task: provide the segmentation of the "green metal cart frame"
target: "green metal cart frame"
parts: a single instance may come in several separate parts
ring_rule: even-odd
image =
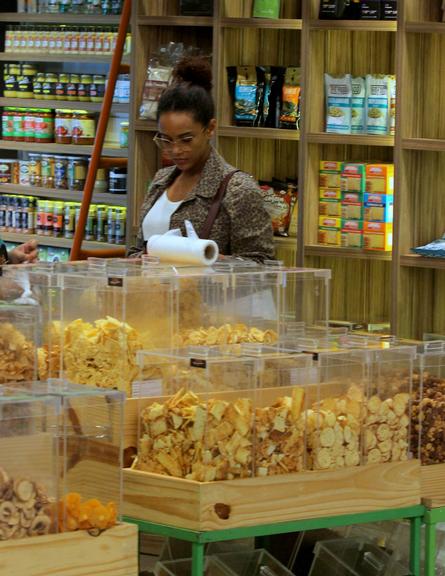
[[[445,522],[445,507],[438,507],[440,508],[426,509],[423,520],[425,525],[425,567],[424,572],[425,576],[435,576],[436,548],[436,525],[441,522]]]
[[[410,554],[411,571],[414,576],[420,576],[421,528],[423,521],[427,522],[428,514],[422,505],[410,507],[328,517],[292,521],[283,523],[265,524],[246,527],[200,532],[149,522],[128,517],[124,517],[124,521],[136,524],[142,533],[154,534],[167,537],[172,537],[192,543],[192,576],[204,576],[204,548],[206,543],[231,540],[249,537],[258,537],[324,528],[330,528],[355,524],[367,523],[405,519],[411,521]],[[427,525],[427,542],[434,543],[435,535],[428,531]],[[432,572],[427,572],[427,576],[434,576],[434,564]],[[445,519],[445,507],[442,513]]]

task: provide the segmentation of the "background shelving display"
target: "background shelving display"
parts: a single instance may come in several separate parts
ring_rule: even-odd
[[[4,63],[38,63],[38,72],[57,72],[81,74],[107,74],[113,56],[90,53],[71,54],[67,53],[33,53],[28,50],[17,52],[0,52],[0,69],[3,69]],[[110,26],[117,27],[121,16],[74,14],[35,14],[14,12],[15,2],[7,2],[1,9],[10,11],[0,13],[3,31],[9,26],[17,24],[24,25],[45,25]],[[92,154],[93,146],[51,143],[20,142],[0,140],[0,157],[25,159],[24,153],[31,152],[88,157]],[[9,98],[0,94],[0,108],[8,107],[17,108],[43,108],[51,110],[85,110],[90,113],[99,113],[102,106],[101,102],[33,98]],[[32,196],[39,199],[67,202],[81,202],[83,192],[35,186],[24,186],[17,184],[0,184],[0,194]],[[106,139],[103,154],[109,158],[121,159],[128,158],[128,148],[120,148],[116,131],[119,121],[128,120],[130,104],[115,102],[112,107],[112,115],[115,116],[113,130],[110,129]],[[37,235],[28,235],[17,232],[2,232],[1,237],[9,242],[22,242],[34,236],[42,246],[71,248],[72,239]],[[92,202],[126,209],[128,203],[126,194],[94,193]],[[101,249],[117,246],[104,242],[87,241],[84,245],[88,249],[96,248]],[[130,64],[130,54],[124,56],[123,64]],[[122,160],[115,163],[122,166]]]

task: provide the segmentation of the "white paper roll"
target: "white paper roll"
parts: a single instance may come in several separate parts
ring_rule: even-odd
[[[158,257],[161,262],[169,262],[208,266],[214,264],[218,257],[219,253],[217,244],[211,240],[193,239],[180,236],[165,234],[167,235],[154,235],[147,241],[147,254]]]

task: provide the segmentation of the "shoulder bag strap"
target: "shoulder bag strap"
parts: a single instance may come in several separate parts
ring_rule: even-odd
[[[226,193],[229,182],[235,173],[240,172],[240,170],[234,170],[227,174],[222,180],[218,190],[214,197],[207,216],[206,220],[203,225],[200,232],[199,237],[202,239],[208,239],[214,223],[217,217],[221,207],[222,202]]]

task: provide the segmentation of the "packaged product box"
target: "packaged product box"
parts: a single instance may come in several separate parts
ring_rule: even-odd
[[[280,15],[280,8],[281,0],[255,0],[253,8],[253,17],[258,18],[265,18],[278,19]]]
[[[340,217],[342,214],[342,208],[341,201],[328,199],[329,200],[320,200],[319,205],[319,214],[329,216]]]
[[[342,220],[340,217],[336,217],[320,216],[319,219],[319,228],[329,228],[336,229],[340,230],[342,226]]]
[[[342,205],[349,204],[354,204],[363,203],[364,199],[364,194],[361,192],[342,192],[341,195]]]
[[[340,182],[342,167],[343,163],[334,161],[321,161],[320,164],[319,182],[320,188],[340,188]]]
[[[341,188],[342,192],[365,192],[366,163],[344,163],[341,175]]]
[[[390,196],[382,194],[365,194],[364,215],[364,220],[369,221],[389,223],[393,222],[393,196]]]
[[[365,221],[364,226],[363,241],[364,239],[364,247],[366,250],[385,251],[392,251],[393,233],[393,227],[392,223],[368,222]]]
[[[333,200],[341,200],[341,189],[339,188],[320,188],[319,191],[319,197],[320,199]]]
[[[367,20],[377,20],[381,18],[381,13],[382,5],[381,0],[367,0],[369,1],[362,0],[360,6],[361,8],[360,19]]]
[[[349,248],[363,248],[363,231],[356,231],[342,230],[341,235],[341,246]]]
[[[394,164],[368,164],[366,167],[366,193],[377,193],[390,195],[394,194]]]
[[[397,20],[398,13],[397,6],[397,0],[382,0],[381,15],[381,20]]]
[[[319,228],[318,233],[318,243],[320,244],[337,246],[341,246],[341,230],[334,228]]]
[[[364,221],[362,220],[354,220],[342,219],[342,223],[341,227],[342,231],[363,231],[364,227]]]
[[[341,215],[343,219],[348,220],[363,220],[364,206],[362,202],[356,203],[345,203],[341,202]]]

